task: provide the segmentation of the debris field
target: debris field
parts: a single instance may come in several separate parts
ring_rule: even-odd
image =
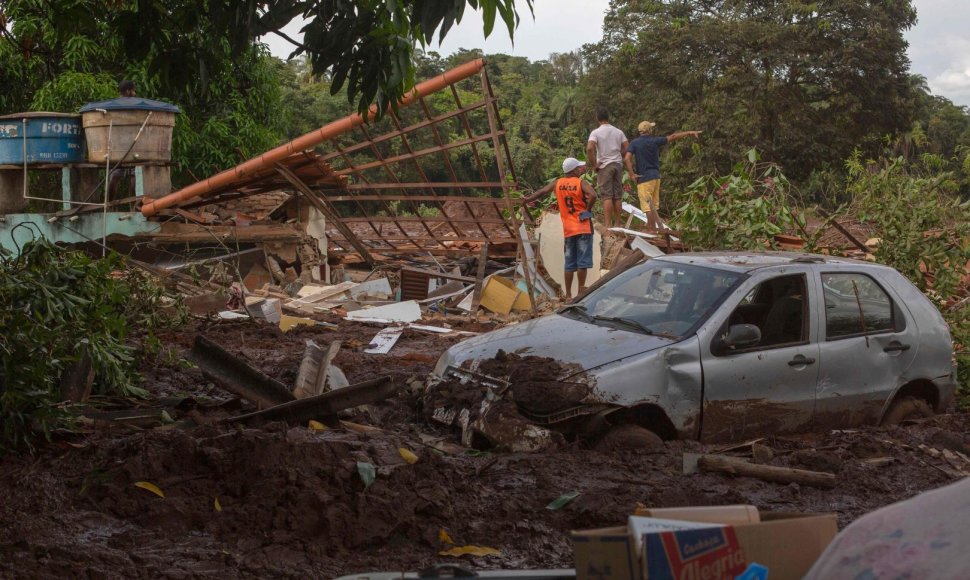
[[[764,511],[836,512],[841,526],[874,509],[970,474],[967,415],[953,413],[889,429],[873,428],[764,439],[719,447],[675,440],[657,449],[596,451],[576,442],[542,455],[475,451],[457,445],[455,433],[424,418],[421,388],[439,353],[463,337],[407,330],[388,354],[364,354],[378,326],[341,320],[335,329],[307,325],[283,332],[276,326],[249,321],[192,322],[192,327],[161,336],[165,359],[143,369],[153,400],[123,402],[146,413],[89,420],[71,432],[55,433],[54,443],[34,455],[8,455],[0,461],[0,574],[6,577],[177,577],[220,576],[328,577],[370,570],[415,570],[437,562],[460,561],[475,568],[549,568],[573,566],[569,530],[617,525],[640,504],[652,507],[749,503]],[[219,422],[253,409],[250,404],[211,384],[197,367],[184,363],[199,333],[256,369],[292,385],[308,338],[323,346],[339,340],[343,346],[333,361],[354,385],[386,374],[397,389],[391,398],[341,412],[337,422],[292,424],[282,421]],[[833,486],[786,484],[699,470],[685,474],[685,464],[698,454],[750,458],[756,463],[834,474]],[[451,327],[469,332],[486,331],[495,324],[453,319]]]

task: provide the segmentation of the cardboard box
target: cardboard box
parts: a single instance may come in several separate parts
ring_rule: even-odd
[[[801,579],[837,533],[836,515],[830,514],[787,513],[772,512],[760,514],[757,521],[752,521],[757,510],[751,506],[720,506],[719,510],[708,508],[674,508],[658,510],[640,510],[650,515],[673,519],[675,515],[686,521],[705,521],[726,525],[722,527],[660,532],[644,536],[644,553],[638,553],[628,527],[619,527],[573,532],[577,579],[602,580],[657,580],[672,578],[679,580],[708,580],[733,579],[756,563],[766,567],[771,580]],[[739,519],[748,519],[749,523],[739,523]]]
[[[626,526],[599,529],[572,532],[574,551],[576,578],[592,580],[640,580],[638,557]]]

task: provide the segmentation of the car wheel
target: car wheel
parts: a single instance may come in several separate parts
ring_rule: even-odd
[[[885,415],[882,421],[882,425],[886,426],[897,425],[907,420],[925,418],[932,416],[934,414],[928,403],[924,399],[913,396],[907,396],[894,401]]]
[[[626,424],[613,427],[597,441],[594,447],[597,451],[607,452],[617,450],[641,450],[658,449],[663,446],[663,440],[654,432],[638,425]]]

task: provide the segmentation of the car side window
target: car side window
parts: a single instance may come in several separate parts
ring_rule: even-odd
[[[747,294],[731,314],[727,325],[742,324],[750,324],[759,328],[762,338],[758,344],[745,350],[761,350],[786,345],[807,342],[809,334],[806,276],[802,274],[775,277],[760,283]]]
[[[861,273],[822,273],[821,278],[824,296],[826,319],[826,339],[833,339],[851,336],[885,332],[893,332],[897,329],[896,311],[892,300],[877,282],[869,276]]]

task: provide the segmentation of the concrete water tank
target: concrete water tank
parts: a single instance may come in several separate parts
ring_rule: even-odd
[[[106,101],[88,103],[80,109],[87,145],[87,159],[94,163],[104,163],[109,153],[111,163],[166,162],[171,161],[172,133],[179,108],[169,103],[136,97],[122,97]],[[141,135],[137,135],[144,124]]]
[[[51,112],[25,112],[0,116],[0,165],[23,165],[26,157],[27,164],[47,164],[77,163],[85,161],[85,145],[80,115]]]

